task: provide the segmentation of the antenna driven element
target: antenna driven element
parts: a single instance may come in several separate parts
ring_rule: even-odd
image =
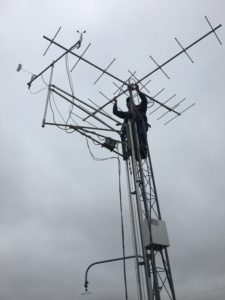
[[[163,104],[165,104],[175,97],[177,95],[175,94],[170,97],[170,98],[163,102]],[[163,107],[159,105],[158,107],[148,114],[151,115],[159,109]],[[158,92],[157,96],[159,94]],[[156,97],[155,95],[154,98]]]
[[[90,46],[91,44],[90,42],[88,45],[81,55],[81,59],[80,57],[75,64],[71,69],[70,72],[72,72],[79,62],[84,55]]]
[[[186,100],[186,98],[183,98],[182,100],[175,104],[172,108],[174,109],[178,107],[182,102]],[[159,117],[158,116],[157,121],[159,120],[166,115],[169,111],[167,111]],[[167,101],[168,103],[168,100]]]
[[[111,62],[106,68],[106,69],[103,70],[102,74],[98,77],[94,83],[94,86],[98,81],[104,74],[105,72],[106,74],[106,72],[109,68],[114,62],[116,59],[114,58]]]
[[[182,111],[181,110],[180,114],[181,115],[186,111],[188,110],[196,104],[197,103],[192,103],[191,105],[186,108]],[[163,124],[166,125],[179,116],[179,115],[174,116],[172,119],[169,120],[165,123]]]
[[[60,26],[53,38],[52,40],[54,41],[54,40],[58,34],[61,29],[61,26]],[[45,55],[49,49],[52,44],[52,42],[50,42],[49,46],[48,46],[43,55],[44,57]]]
[[[194,63],[194,62],[185,49],[181,44],[175,36],[175,39],[182,49],[192,63]]]
[[[213,28],[208,18],[207,17],[206,15],[205,18],[212,30],[212,31],[215,35],[217,39],[221,46],[222,44],[222,43],[219,38],[217,34],[216,33],[216,28]]]
[[[167,74],[162,68],[162,65],[159,65],[150,54],[149,56],[156,65],[157,65],[158,69],[160,69],[167,78],[170,79],[170,78]]]

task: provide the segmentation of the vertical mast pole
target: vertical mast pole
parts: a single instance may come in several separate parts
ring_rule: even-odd
[[[142,178],[138,178],[138,164],[140,171],[141,161],[140,154],[139,145],[137,137],[137,130],[135,120],[128,121],[128,132],[131,144],[131,158],[133,170],[133,179],[135,188],[137,209],[139,222],[139,227],[141,243],[144,262],[144,266],[146,283],[146,287],[148,298],[148,300],[153,300],[153,295],[150,277],[151,276],[149,267],[147,251],[144,245],[143,228],[142,212],[141,201],[141,197],[144,201],[144,205],[146,209],[147,208],[145,204],[146,196],[146,192],[144,188],[143,188],[144,185],[141,179]],[[134,114],[134,107],[133,94],[130,88],[129,91],[131,102],[131,108]],[[147,216],[147,211],[145,211],[145,215]],[[139,163],[136,162],[138,158]],[[142,187],[140,192],[140,186]]]
[[[51,69],[50,77],[49,81],[48,90],[46,101],[45,107],[44,114],[42,122],[42,127],[45,127],[46,119],[48,104],[50,99],[51,91],[51,86],[53,74],[54,66],[54,64],[52,64]]]
[[[134,211],[132,198],[131,193],[132,195],[131,187],[131,183],[129,175],[128,165],[128,161],[126,161],[127,180],[129,196],[130,205],[130,209],[131,217],[133,241],[134,245],[135,263],[136,276],[138,293],[138,298],[139,300],[143,300],[142,290],[141,285],[141,278],[139,262],[139,258],[137,238],[137,234],[136,230],[135,225]]]

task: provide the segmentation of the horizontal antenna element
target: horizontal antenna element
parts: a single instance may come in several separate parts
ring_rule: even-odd
[[[181,44],[175,36],[175,39],[180,46],[184,51],[184,52],[190,60],[193,64],[194,62],[187,52],[186,51],[185,49]]]
[[[48,46],[43,55],[44,57],[45,55],[49,49],[52,44],[52,42],[50,42],[49,46]],[[54,42],[54,40],[58,34],[61,29],[61,25],[58,30],[55,35],[54,34],[53,40]]]
[[[175,94],[170,97],[170,98],[163,102],[163,104],[167,103],[168,102],[176,96],[176,94]],[[150,113],[149,115],[153,114],[154,112],[163,107],[159,105],[158,107],[151,112]],[[155,96],[154,95],[154,97],[155,97]]]
[[[195,105],[197,103],[193,103],[185,109],[181,112],[180,111],[180,115],[181,115],[186,111]],[[163,124],[166,125],[173,120],[178,117],[178,116],[179,115],[175,116],[171,119],[169,120],[165,123]]]
[[[112,61],[106,68],[102,73],[97,79],[94,83],[94,86],[98,81],[106,72],[112,64],[113,64],[116,59],[114,58]]]
[[[70,71],[71,73],[77,65],[81,59],[79,58],[75,64]],[[90,42],[89,44],[81,55],[82,58],[83,56],[86,52],[90,46],[91,44]]]
[[[221,46],[222,44],[222,43],[219,38],[215,31],[216,29],[215,27],[214,30],[210,22],[209,21],[209,20],[206,15],[205,18],[212,30],[212,31],[215,35],[217,39]]]
[[[186,98],[184,98],[172,107],[174,109],[178,107],[182,102],[186,100]],[[158,120],[165,116],[169,111],[166,111],[164,114],[157,118],[157,120]],[[178,114],[181,115],[181,113]]]
[[[160,69],[167,78],[170,79],[170,78],[162,68],[163,65],[159,65],[153,58],[150,54],[149,56],[158,67],[158,69]]]

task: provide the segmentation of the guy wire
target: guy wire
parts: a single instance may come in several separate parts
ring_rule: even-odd
[[[122,244],[123,258],[123,274],[124,278],[125,294],[125,299],[128,300],[127,283],[126,269],[126,265],[125,242],[124,226],[123,215],[122,197],[121,184],[121,163],[119,157],[99,158],[95,157],[92,152],[90,148],[90,146],[87,138],[86,136],[86,141],[88,149],[92,157],[95,161],[102,161],[112,159],[117,159],[118,163],[118,168],[119,186],[119,199],[120,207],[121,225]]]

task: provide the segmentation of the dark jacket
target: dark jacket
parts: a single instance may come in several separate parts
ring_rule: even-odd
[[[126,123],[128,119],[130,119],[134,118],[134,120],[138,123],[142,123],[143,121],[145,122],[147,126],[147,118],[146,114],[147,108],[147,97],[141,92],[139,92],[139,95],[141,99],[141,103],[137,105],[135,105],[134,109],[134,113],[132,113],[129,109],[127,112],[121,111],[119,111],[117,107],[117,103],[114,104],[113,109],[113,114],[120,118],[125,119]]]

